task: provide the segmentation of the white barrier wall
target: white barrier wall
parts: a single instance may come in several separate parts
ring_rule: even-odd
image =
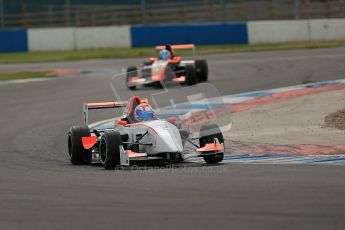
[[[104,48],[119,47],[131,47],[130,28],[129,26],[116,26],[112,27],[105,27],[75,28],[75,39],[76,49]]]
[[[309,41],[309,35],[308,20],[278,20],[276,21],[252,21],[247,23],[249,44],[272,43],[288,42]]]
[[[247,23],[248,35],[249,44],[272,43],[290,42],[309,41],[341,40],[345,40],[345,19],[313,19],[311,20],[288,20],[266,21],[252,21]]]
[[[345,19],[321,19],[319,20],[311,20],[309,21],[310,25],[310,40],[312,41],[333,40],[345,40]]]
[[[74,28],[56,28],[52,29],[28,29],[28,47],[29,51],[42,51],[63,50],[73,50],[75,46],[74,32]]]
[[[91,49],[101,48],[122,47],[131,47],[130,26],[113,26],[111,27],[101,27],[79,28],[65,28],[43,29],[28,29],[28,35],[29,51],[43,51],[66,50]]]

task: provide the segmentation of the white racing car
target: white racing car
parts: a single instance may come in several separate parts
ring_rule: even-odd
[[[189,138],[189,130],[177,128],[180,126],[176,123],[176,118],[171,118],[163,120],[157,118],[149,111],[149,115],[140,120],[137,119],[137,113],[145,111],[145,107],[153,109],[148,104],[147,99],[142,99],[138,96],[134,96],[127,102],[84,103],[84,126],[72,126],[68,134],[68,148],[70,159],[72,164],[89,164],[92,162],[101,162],[105,169],[113,169],[117,166],[130,166],[132,161],[160,159],[172,163],[178,163],[183,161],[184,157],[184,146],[188,141],[193,146],[195,155],[204,159],[208,164],[214,164],[222,161],[224,154],[224,139],[219,127],[215,124],[208,124],[201,127],[198,138]],[[95,109],[126,107],[120,120],[114,120],[114,126],[110,129],[90,129],[88,125],[88,110]],[[142,111],[136,111],[139,105],[144,105]]]

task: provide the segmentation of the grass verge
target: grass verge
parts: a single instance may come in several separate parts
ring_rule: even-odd
[[[155,54],[153,47],[146,47],[144,48],[118,48],[100,49],[88,50],[66,51],[39,52],[21,53],[14,53],[0,54],[0,64],[26,63],[45,62],[70,61],[72,60],[117,58],[144,57],[154,56]],[[268,51],[275,50],[301,49],[312,48],[320,48],[343,47],[345,46],[345,41],[325,41],[321,42],[304,42],[276,44],[241,45],[213,45],[197,46],[197,54],[201,55],[222,53],[243,52]],[[186,54],[189,52],[179,52],[179,54]]]
[[[13,72],[9,73],[0,73],[0,80],[10,80],[27,79],[38,78],[47,77],[48,75],[48,73],[46,72]]]

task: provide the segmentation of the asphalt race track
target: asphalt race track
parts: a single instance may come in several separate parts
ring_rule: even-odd
[[[97,166],[72,166],[69,162],[66,145],[66,135],[70,126],[82,124],[82,102],[108,101],[114,97],[110,88],[110,72],[117,72],[129,65],[138,64],[144,59],[126,59],[122,60],[105,60],[23,65],[8,65],[0,66],[0,71],[46,68],[65,68],[85,71],[85,76],[69,77],[53,80],[28,83],[0,85],[0,125],[1,129],[0,136],[1,159],[0,164],[0,229],[185,229],[344,229],[345,223],[345,166],[327,165],[270,165],[220,164],[216,166],[208,166],[202,163],[193,163],[181,165],[177,168],[145,168],[126,170],[107,171]],[[217,87],[222,95],[294,85],[309,82],[325,81],[344,78],[345,74],[345,48],[211,55],[207,57],[210,69],[210,82]],[[155,89],[136,91],[143,96],[151,94]],[[112,115],[108,112],[94,118],[105,119]]]

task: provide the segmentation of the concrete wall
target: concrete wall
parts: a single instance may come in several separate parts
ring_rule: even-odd
[[[75,29],[75,39],[76,49],[87,49],[94,48],[92,49],[100,48],[123,47],[131,47],[131,43],[130,28],[129,26],[117,26],[115,27],[101,27],[79,28]]]
[[[288,42],[311,41],[339,40],[345,40],[345,19],[314,19],[310,20],[301,20],[257,21],[252,21],[247,23],[248,30],[249,44],[272,43]]]
[[[319,20],[311,20],[309,21],[310,25],[310,40],[312,41],[333,40],[345,40],[345,19],[321,19]]]
[[[271,43],[292,42],[305,41],[309,41],[309,31],[308,20],[279,20],[275,21],[253,21],[247,23],[248,28],[249,42],[250,44]]]
[[[90,49],[118,47],[131,47],[154,46],[158,44],[169,44],[194,43],[198,45],[227,44],[250,44],[271,43],[332,40],[345,40],[345,19],[322,19],[318,20],[290,20],[268,21],[251,21],[247,23],[197,24],[156,25],[146,26],[117,26],[101,27],[79,28],[62,28],[32,29],[0,30],[0,52],[16,52],[37,51],[67,50]]]
[[[104,27],[82,28],[64,28],[42,29],[28,29],[29,51],[42,51],[65,50],[90,49],[102,48],[119,47],[131,47],[130,28],[129,26],[116,26],[112,27]]]
[[[28,35],[29,51],[43,51],[64,50],[73,50],[75,47],[74,28],[55,28],[53,29],[28,29]]]

